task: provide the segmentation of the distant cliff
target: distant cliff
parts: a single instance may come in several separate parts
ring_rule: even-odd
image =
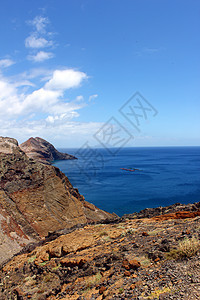
[[[42,164],[30,158],[19,148],[16,140],[9,138],[1,138],[0,139],[0,263],[11,257],[26,245],[31,242],[39,241],[45,237],[50,232],[72,227],[74,225],[114,218],[114,216],[99,209],[93,205],[85,201],[83,196],[79,194],[78,190],[73,188],[67,177],[57,168],[53,166]]]
[[[34,138],[32,137],[25,142],[19,145],[20,148],[25,152],[28,157],[41,162],[48,164],[53,161],[56,160],[67,160],[76,159],[76,157],[75,156],[64,153],[62,153],[55,149],[55,147],[50,143],[43,139],[39,137]]]

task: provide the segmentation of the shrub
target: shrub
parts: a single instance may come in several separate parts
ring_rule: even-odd
[[[191,239],[187,238],[179,243],[177,249],[173,249],[167,254],[167,258],[172,258],[176,259],[187,258],[191,257],[197,254],[197,253],[200,248],[200,242],[197,238],[193,237]]]

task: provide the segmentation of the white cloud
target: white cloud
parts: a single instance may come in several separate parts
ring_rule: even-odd
[[[80,101],[79,102],[84,100],[84,97],[81,95],[80,95],[76,97],[76,101]]]
[[[43,48],[48,47],[53,45],[53,42],[52,41],[48,41],[48,40],[42,37],[38,37],[34,34],[30,35],[30,36],[26,38],[25,42],[25,46],[28,48]]]
[[[26,71],[13,77],[13,80],[16,80],[20,78],[21,80],[28,79],[32,80],[37,78],[41,80],[42,81],[46,81],[51,79],[52,78],[53,70],[51,70],[44,68],[39,67],[31,69],[28,71]]]
[[[52,78],[46,83],[45,87],[46,89],[55,90],[63,90],[80,86],[81,82],[88,77],[87,76],[85,73],[71,69],[68,69],[64,70],[58,70],[54,71]]]
[[[0,60],[0,66],[1,68],[5,68],[10,66],[14,64],[15,62],[13,60],[9,59],[4,59]]]
[[[89,102],[97,98],[99,96],[96,94],[92,95],[89,97]]]
[[[53,72],[52,77],[44,86],[29,93],[25,89],[22,93],[19,87],[24,85],[29,86],[34,87],[34,85],[31,86],[31,82],[27,81],[26,82],[20,81],[13,83],[4,77],[0,78],[0,113],[1,119],[8,119],[14,117],[22,117],[33,114],[48,114],[51,116],[66,114],[70,119],[78,116],[76,111],[80,109],[86,105],[83,100],[83,96],[79,95],[74,101],[67,101],[64,97],[65,90],[74,87],[78,87],[81,83],[84,78],[88,78],[86,74],[82,72],[76,71],[72,69],[68,69],[66,70],[57,70]]]
[[[44,138],[50,141],[56,145],[59,145],[63,147],[77,147],[77,145],[82,146],[86,141],[91,140],[91,143],[95,143],[92,137],[103,124],[96,122],[90,122],[86,123],[80,122],[66,121],[65,117],[60,117],[52,119],[52,123],[48,120],[37,120],[31,121],[29,120],[18,122],[14,120],[1,122],[0,119],[1,133],[2,136],[8,136],[15,137],[20,143],[23,142],[31,136],[39,136]]]
[[[29,22],[31,24],[36,27],[37,32],[45,33],[46,29],[45,31],[46,26],[49,22],[49,21],[47,17],[37,16],[33,19],[33,20]]]
[[[28,20],[28,24],[32,25],[34,30],[29,35],[25,40],[25,47],[34,51],[33,49],[35,49],[35,52],[31,53],[27,56],[27,59],[32,61],[35,62],[42,62],[49,59],[53,57],[55,55],[51,52],[41,51],[36,51],[37,50],[49,47],[53,47],[55,43],[51,40],[50,39],[51,34],[52,36],[52,32],[47,31],[46,26],[50,23],[48,17],[36,16],[33,20],[29,21]]]
[[[29,55],[28,57],[29,59],[34,61],[35,62],[41,62],[49,59],[53,57],[54,55],[53,53],[49,52],[40,51],[35,55]]]

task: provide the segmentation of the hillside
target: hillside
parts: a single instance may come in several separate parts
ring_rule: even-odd
[[[12,255],[20,251],[26,244],[41,240],[51,232],[73,227],[74,225],[114,218],[114,216],[99,209],[93,205],[85,201],[84,197],[79,194],[78,190],[73,188],[67,177],[57,168],[53,166],[42,164],[30,158],[19,148],[16,140],[9,138],[1,138],[0,141],[0,263],[12,257]]]
[[[24,151],[28,157],[40,162],[47,164],[48,164],[56,160],[69,160],[76,159],[76,157],[72,155],[66,153],[62,153],[55,149],[55,147],[50,143],[43,139],[39,137],[34,138],[32,137],[25,142],[19,145],[19,146],[23,152]]]
[[[137,218],[137,215],[119,219],[108,224],[87,225],[80,228],[73,229],[62,235],[55,235],[45,240],[43,244],[28,249],[8,262],[1,271],[1,280],[0,299],[46,299],[51,300],[60,299],[64,300],[123,299],[158,299],[162,300],[172,299],[176,300],[183,299],[191,300],[200,298],[200,288],[199,284],[200,272],[200,246],[199,242],[200,232],[200,212],[198,208],[200,203],[194,205],[186,206],[187,210],[162,215],[158,215],[151,218]]]

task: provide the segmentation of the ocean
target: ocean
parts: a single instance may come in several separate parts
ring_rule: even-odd
[[[83,149],[59,149],[59,150],[76,156],[78,160],[57,161],[53,163],[67,176],[74,187],[78,189],[81,194],[84,195],[85,199],[98,207],[111,213],[113,212],[120,216],[124,214],[137,212],[148,207],[167,206],[178,202],[186,204],[200,201],[200,147],[161,147],[123,148],[114,155],[112,149],[107,149],[103,148],[99,149],[91,149],[87,147]],[[124,168],[131,169],[133,168],[140,169],[133,172],[120,169]]]

